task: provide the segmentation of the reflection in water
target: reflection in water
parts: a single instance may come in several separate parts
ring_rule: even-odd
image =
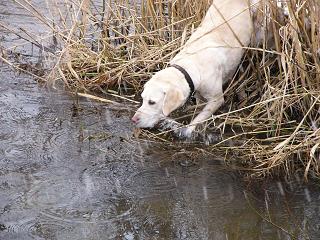
[[[129,239],[215,239],[253,239],[320,239],[320,222],[319,187],[316,183],[304,186],[299,178],[291,182],[274,181],[246,184],[242,183],[239,176],[223,168],[218,162],[223,158],[218,156],[214,159],[205,156],[189,161],[190,156],[186,150],[179,153],[161,149],[157,144],[133,142],[131,138],[130,110],[125,107],[102,106],[96,103],[81,100],[82,111],[74,112],[74,101],[64,93],[47,92],[36,85],[33,80],[24,75],[17,75],[1,64],[0,71],[0,239],[75,239]],[[19,14],[22,10],[15,5],[13,1],[1,1],[0,6],[0,20],[16,26],[21,24],[35,32],[42,31],[31,17],[25,14]],[[1,29],[3,46],[9,47],[15,38]],[[39,7],[45,9],[44,1],[32,1],[39,3]],[[29,52],[28,46],[24,46],[22,51]],[[13,8],[17,10],[14,15],[9,14]]]

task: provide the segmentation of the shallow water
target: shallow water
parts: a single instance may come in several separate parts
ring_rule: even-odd
[[[188,161],[192,157],[182,149],[172,151],[169,147],[132,138],[133,127],[130,122],[133,107],[126,105],[104,105],[81,98],[78,104],[74,98],[66,93],[42,88],[29,76],[16,73],[4,64],[0,65],[0,240],[53,239],[94,239],[198,239],[320,239],[320,189],[318,183],[302,184],[299,178],[288,183],[272,180],[267,182],[255,183],[243,182],[240,176],[223,167],[223,156],[202,156],[192,161]],[[46,29],[38,26],[27,13],[11,1],[2,1],[0,5],[0,22],[12,27],[21,26],[37,33],[46,34]],[[23,42],[0,27],[1,44],[7,48]],[[21,50],[26,55],[36,56],[37,52],[32,50],[31,44],[21,46]],[[45,9],[46,5],[37,5]]]

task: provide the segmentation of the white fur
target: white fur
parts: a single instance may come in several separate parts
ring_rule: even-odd
[[[243,47],[248,46],[253,32],[253,27],[248,0],[214,0],[201,24],[186,43],[182,50],[172,59],[171,64],[178,64],[188,72],[192,79],[197,93],[207,100],[207,103],[203,110],[194,118],[187,129],[185,129],[185,135],[190,135],[195,129],[196,125],[211,117],[211,116],[224,102],[223,91],[222,86],[234,73],[240,61],[244,51]],[[147,128],[152,127],[160,120],[185,103],[189,95],[190,90],[188,84],[183,75],[180,71],[172,67],[169,67],[158,72],[146,83],[142,94],[143,102],[142,106],[138,109],[133,118],[138,127]],[[157,103],[153,105],[148,104],[150,100]]]

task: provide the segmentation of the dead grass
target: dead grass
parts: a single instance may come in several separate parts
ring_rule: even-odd
[[[320,49],[320,2],[316,0],[289,0],[287,6],[287,15],[281,14],[276,0],[265,1],[265,7],[259,12],[260,26],[265,29],[265,36],[272,35],[271,42],[266,38],[262,46],[251,45],[247,50],[241,66],[225,91],[227,111],[219,112],[212,119],[208,119],[207,124],[209,129],[219,130],[222,135],[228,131],[223,140],[209,146],[206,150],[212,152],[223,149],[230,164],[247,169],[249,174],[260,177],[272,174],[291,174],[297,171],[302,172],[306,179],[310,176],[320,177],[319,160],[320,126],[320,67],[319,63]],[[210,4],[209,0],[192,1],[188,0],[165,1],[143,0],[139,3],[126,0],[117,0],[101,1],[101,7],[88,0],[77,2],[69,2],[75,10],[65,19],[65,26],[53,28],[54,35],[63,43],[63,48],[48,78],[50,84],[61,81],[70,89],[84,92],[111,89],[132,90],[139,92],[144,82],[149,79],[152,73],[165,67],[169,61],[179,50],[193,30],[197,27]]]
[[[87,1],[83,1],[79,7],[82,11],[78,21],[74,23],[72,29],[76,29],[68,37],[58,65],[56,67],[60,73],[60,77],[69,87],[84,90],[96,90],[101,87],[130,86],[138,90],[153,72],[163,68],[184,43],[191,30],[198,25],[209,5],[208,0],[202,0],[198,2],[190,1],[154,1],[148,0],[130,4],[129,0],[104,1],[102,16],[93,13]],[[87,36],[91,36],[95,40],[89,41]]]

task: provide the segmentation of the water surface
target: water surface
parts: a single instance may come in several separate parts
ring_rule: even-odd
[[[0,68],[0,239],[9,240],[47,239],[70,240],[88,239],[93,240],[104,239],[195,239],[233,239],[255,240],[260,239],[320,239],[320,191],[318,182],[303,184],[299,178],[286,183],[274,180],[256,183],[244,181],[239,175],[224,167],[223,156],[201,155],[191,156],[185,146],[171,148],[167,146],[133,138],[133,127],[129,121],[134,107],[127,104],[117,105],[106,105],[83,99],[77,100],[66,92],[46,89],[41,87],[29,76],[15,72],[2,62]],[[36,35],[45,36],[51,32],[13,1],[1,1],[0,6],[0,23],[14,29],[24,28]],[[37,61],[41,55],[37,48],[15,36],[3,28],[0,29],[2,47],[9,48],[19,45],[16,50],[24,54],[27,60]],[[44,13],[48,10],[45,1],[33,1]]]

